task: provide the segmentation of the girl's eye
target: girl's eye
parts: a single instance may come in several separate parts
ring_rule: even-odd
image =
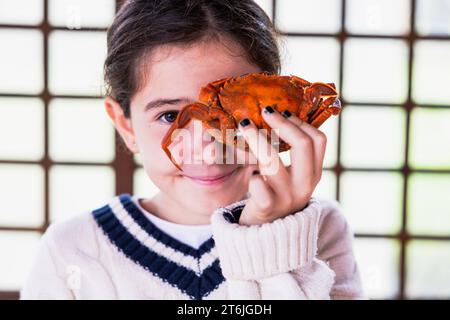
[[[160,120],[164,122],[165,123],[173,123],[175,120],[178,114],[178,111],[170,111],[160,114],[157,118],[157,120]]]

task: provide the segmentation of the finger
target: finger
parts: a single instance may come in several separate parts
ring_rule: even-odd
[[[257,174],[251,177],[249,181],[249,188],[248,188],[252,202],[257,206],[259,212],[263,214],[266,213],[270,213],[270,211],[275,202],[276,196],[275,192],[271,188],[269,184],[265,181],[263,175]]]
[[[323,132],[311,125],[306,122],[301,120],[298,116],[290,114],[289,110],[285,110],[285,111],[281,113],[284,117],[293,123],[310,136],[313,141],[314,145],[314,160],[315,158],[314,167],[314,171],[317,178],[320,179],[321,173],[323,169],[323,165],[325,154],[327,142],[327,137]]]
[[[263,112],[263,117],[267,124],[273,128],[279,128],[276,131],[279,137],[291,146],[290,155],[291,153],[291,171],[293,184],[299,186],[305,186],[305,183],[312,183],[315,177],[314,158],[314,147],[312,138],[295,124],[284,117],[279,113],[270,108],[270,110],[274,112],[268,113]]]
[[[238,142],[236,143],[240,146],[234,146],[234,153],[235,163],[239,164],[248,165],[257,165],[258,163],[257,159],[253,153],[251,152],[245,151],[245,146],[246,142],[244,137],[243,137],[241,132],[239,132],[240,134],[238,138]]]
[[[261,175],[265,176],[268,182],[274,190],[284,190],[290,179],[289,175],[280,158],[279,158],[277,150],[267,141],[267,131],[258,129],[250,119],[244,119],[240,122],[239,129],[242,133],[251,151],[257,159]]]

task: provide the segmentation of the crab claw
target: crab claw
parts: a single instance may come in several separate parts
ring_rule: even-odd
[[[320,105],[314,113],[310,118],[310,122],[313,127],[319,128],[331,115],[335,115],[339,114],[342,108],[341,103],[339,99],[335,97],[331,97],[320,103]]]
[[[193,120],[200,120],[207,129],[214,129],[207,132],[210,134],[221,143],[230,144],[234,143],[234,130],[236,126],[234,118],[219,107],[209,106],[200,102],[196,102],[185,106],[180,112],[172,125],[167,132],[162,141],[162,148],[173,164],[181,171],[183,171],[179,164],[175,160],[170,152],[169,147],[179,133],[179,129],[185,128]]]
[[[314,114],[319,107],[323,105],[322,101],[325,99],[330,102],[329,98],[336,98],[338,95],[334,84],[328,84],[319,82],[315,82],[305,89],[304,104],[301,109],[299,115],[302,120],[306,120],[308,114]]]

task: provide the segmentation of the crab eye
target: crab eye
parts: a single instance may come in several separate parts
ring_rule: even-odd
[[[178,114],[178,111],[169,111],[161,114],[157,117],[157,120],[160,120],[165,123],[173,123],[175,120]]]

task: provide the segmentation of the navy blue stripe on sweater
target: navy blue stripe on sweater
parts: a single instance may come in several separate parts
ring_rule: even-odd
[[[217,288],[221,283],[225,281],[220,268],[219,260],[217,259],[206,269],[199,276],[194,272],[156,253],[144,245],[131,234],[121,223],[108,205],[107,205],[92,212],[96,222],[113,244],[131,260],[141,266],[155,276],[186,294],[192,299],[201,299]]]
[[[123,194],[119,196],[119,198],[121,203],[125,209],[136,223],[147,233],[165,245],[177,251],[181,252],[186,255],[189,255],[195,258],[201,257],[204,253],[209,252],[214,246],[214,241],[212,237],[207,240],[197,249],[190,246],[174,238],[166,233],[149,220],[145,215],[136,205],[129,194]]]

